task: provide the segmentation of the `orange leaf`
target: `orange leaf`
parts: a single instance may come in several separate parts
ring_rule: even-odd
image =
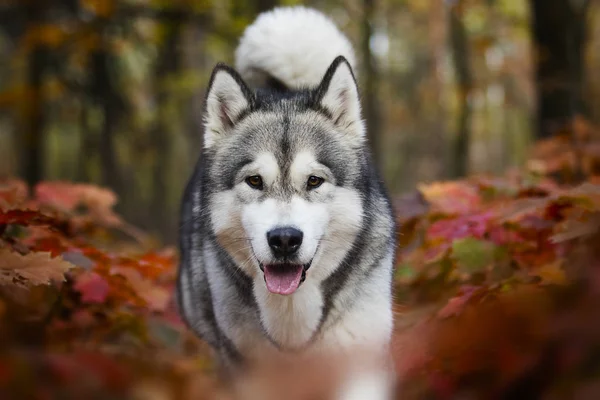
[[[538,276],[542,279],[542,283],[546,284],[565,285],[567,282],[567,278],[565,273],[563,269],[561,268],[562,262],[560,259],[552,263],[544,265],[535,269],[532,273],[532,275]]]
[[[464,182],[439,182],[426,185],[419,185],[418,189],[423,195],[425,199],[432,207],[432,212],[440,212],[446,214],[456,214],[461,215],[471,213],[479,210],[481,203],[481,198],[476,188],[471,184]]]
[[[164,311],[167,307],[169,299],[169,292],[163,288],[155,285],[149,280],[144,278],[139,271],[131,268],[123,267],[115,267],[111,269],[112,273],[124,276],[128,281],[131,286],[140,297],[146,301],[150,309],[156,311]]]
[[[22,204],[27,199],[28,195],[28,190],[27,186],[24,182],[19,180],[12,179],[10,180],[0,181],[0,210],[6,210],[11,209],[17,206]]]

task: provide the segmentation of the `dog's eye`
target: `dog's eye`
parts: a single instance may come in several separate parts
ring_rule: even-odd
[[[263,188],[263,182],[261,176],[257,175],[253,176],[251,176],[246,178],[245,180],[247,184],[251,187],[255,189],[262,190]]]
[[[307,185],[308,190],[310,190],[318,188],[324,181],[324,179],[316,176],[311,176],[308,178]]]

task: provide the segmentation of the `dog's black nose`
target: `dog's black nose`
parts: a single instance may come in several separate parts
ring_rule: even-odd
[[[273,252],[276,257],[288,257],[295,254],[301,246],[303,238],[303,234],[300,230],[290,227],[283,227],[281,228],[277,228],[267,232],[267,241]]]

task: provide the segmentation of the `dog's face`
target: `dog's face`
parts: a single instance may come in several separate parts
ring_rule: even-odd
[[[364,161],[364,125],[360,116],[360,106],[356,84],[350,66],[343,58],[337,58],[329,69],[319,88],[283,97],[255,94],[250,91],[235,71],[223,66],[217,67],[213,73],[206,103],[205,155],[209,158],[209,179],[204,184],[209,194],[211,223],[217,239],[244,272],[253,277],[263,274],[266,287],[273,294],[292,295],[305,279],[323,280],[332,272],[352,246],[360,227],[363,211],[360,191],[356,189],[361,183],[361,165]]]

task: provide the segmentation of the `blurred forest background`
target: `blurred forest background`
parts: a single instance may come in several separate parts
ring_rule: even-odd
[[[590,0],[322,0],[307,1],[277,0],[0,0],[0,177],[18,176],[33,184],[42,180],[65,180],[95,183],[113,188],[121,198],[117,208],[129,221],[172,243],[177,237],[179,197],[200,152],[203,96],[212,69],[218,61],[233,62],[233,53],[240,35],[257,14],[278,5],[306,4],[328,13],[353,42],[359,59],[358,75],[374,153],[391,191],[396,195],[412,189],[418,183],[481,173],[497,173],[525,162],[531,141],[571,129],[580,116],[593,124],[600,120],[600,52],[600,5]]]

